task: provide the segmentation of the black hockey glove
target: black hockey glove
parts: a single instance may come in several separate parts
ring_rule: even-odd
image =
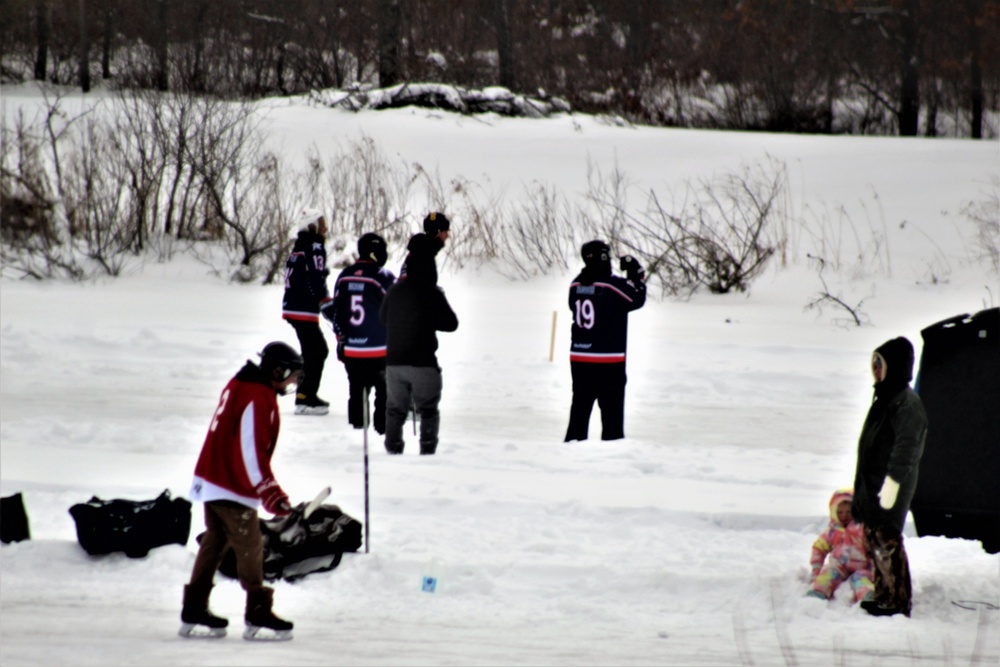
[[[634,282],[640,282],[644,280],[645,276],[645,270],[635,258],[629,254],[620,258],[620,270],[625,272],[628,279]]]
[[[337,359],[341,362],[345,362],[345,347],[346,345],[344,337],[338,337],[337,341],[336,350],[336,355]]]

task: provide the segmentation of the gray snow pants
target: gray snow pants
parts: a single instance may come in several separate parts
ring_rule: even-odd
[[[403,430],[411,404],[420,418],[420,453],[427,455],[434,454],[438,444],[438,435],[440,419],[438,406],[440,401],[443,383],[440,369],[436,367],[422,367],[402,365],[388,365],[386,369],[387,406],[386,415],[385,448],[391,454],[402,454],[404,447]]]

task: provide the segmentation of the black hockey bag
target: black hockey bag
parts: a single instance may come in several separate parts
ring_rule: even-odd
[[[317,507],[308,518],[303,516],[308,503],[299,503],[288,516],[259,521],[264,541],[264,577],[270,581],[281,579],[292,582],[309,574],[333,570],[340,564],[344,552],[357,552],[362,542],[362,523],[344,513],[336,505],[324,504]],[[230,548],[225,554],[219,570],[223,575],[233,578],[237,577],[235,553]]]
[[[28,520],[21,493],[17,493],[0,499],[0,540],[5,544],[30,539],[30,532]]]
[[[136,501],[119,499],[103,500],[95,496],[85,503],[73,505],[69,511],[75,522],[79,544],[92,556],[122,551],[130,558],[143,558],[153,548],[170,544],[186,544],[190,533],[191,519],[191,503],[184,498],[172,499],[169,490],[165,490],[160,496],[152,500]]]

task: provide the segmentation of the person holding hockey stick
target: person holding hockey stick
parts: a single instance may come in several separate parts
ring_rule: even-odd
[[[374,233],[366,233],[357,242],[359,261],[341,271],[335,284],[333,300],[321,312],[330,321],[337,337],[337,357],[344,364],[349,383],[348,421],[356,430],[364,427],[368,391],[374,392],[374,408],[373,423],[375,432],[385,434],[386,388],[385,384],[386,330],[378,315],[385,295],[395,281],[393,273],[384,267],[387,260],[387,244],[383,237]]]
[[[192,500],[203,502],[206,530],[193,566],[190,581],[184,588],[180,636],[225,636],[228,621],[209,612],[209,599],[215,575],[228,548],[232,548],[236,556],[238,577],[246,596],[244,639],[291,639],[292,623],[275,616],[272,610],[273,589],[264,585],[264,547],[257,509],[259,505],[276,516],[285,516],[292,512],[288,497],[275,479],[270,464],[278,438],[280,421],[277,398],[303,379],[303,359],[293,348],[282,342],[271,342],[262,350],[259,366],[248,361],[223,390],[196,466],[190,496]],[[263,627],[275,633],[268,637],[258,634]]]
[[[437,450],[440,419],[439,406],[443,385],[441,372],[436,355],[438,347],[437,331],[451,332],[457,330],[458,320],[444,293],[438,286],[435,259],[439,246],[433,237],[422,234],[413,236],[409,245],[410,253],[407,259],[408,273],[389,289],[381,306],[380,317],[387,327],[386,377],[387,401],[385,448],[389,454],[402,454],[404,446],[403,428],[411,403],[420,417],[420,454],[433,455]]]
[[[328,230],[325,216],[317,209],[302,210],[296,220],[297,234],[293,247],[286,262],[285,287],[282,304],[282,317],[295,329],[304,360],[304,375],[296,393],[295,415],[326,415],[329,411],[329,403],[318,396],[319,389],[329,349],[320,325],[320,310],[331,300],[326,283],[329,272],[326,263],[325,236]]]
[[[918,472],[927,433],[928,421],[921,399],[909,386],[914,362],[914,348],[906,337],[896,337],[874,350],[871,365],[874,382],[874,398],[863,425],[859,439],[852,508],[852,517],[864,525],[864,535],[874,568],[874,599],[861,601],[861,605],[868,613],[878,616],[902,614],[909,617],[912,606],[912,586],[902,533],[907,513],[917,485]]]
[[[634,257],[627,255],[620,259],[620,269],[626,272],[626,278],[612,274],[610,247],[603,241],[595,240],[582,245],[581,252],[585,267],[570,285],[568,306],[573,314],[570,355],[573,391],[570,415],[565,441],[586,440],[594,401],[600,406],[602,422],[602,440],[623,439],[628,314],[644,305],[646,298],[645,271]]]

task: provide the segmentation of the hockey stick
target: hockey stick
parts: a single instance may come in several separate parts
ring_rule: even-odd
[[[413,427],[413,431],[415,437],[417,434],[417,413],[415,405],[411,398],[411,408],[413,416],[413,422],[412,420]]]
[[[365,536],[364,540],[365,548],[365,554],[369,553],[369,482],[368,459],[368,436],[369,414],[369,407],[368,388],[366,387],[363,393],[364,406],[363,407],[363,431],[364,453],[364,511],[365,517],[364,524]]]
[[[316,496],[303,510],[303,519],[308,519],[313,512],[318,508],[327,497],[331,494],[332,490],[330,486],[327,486],[319,492]]]

